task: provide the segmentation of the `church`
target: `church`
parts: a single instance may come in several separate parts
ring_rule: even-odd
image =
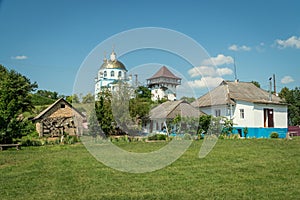
[[[103,63],[99,70],[96,78],[95,79],[95,100],[99,99],[98,98],[98,94],[105,89],[107,89],[112,92],[114,92],[118,90],[118,84],[120,81],[125,82],[131,85],[131,76],[129,79],[127,76],[127,71],[128,71],[123,63],[118,60],[116,54],[113,49],[109,59],[105,58],[104,56]]]

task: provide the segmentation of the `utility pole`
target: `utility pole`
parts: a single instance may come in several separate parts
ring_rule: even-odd
[[[270,77],[269,80],[269,85],[270,83],[269,88],[269,101],[272,101],[272,77]]]
[[[274,94],[277,95],[276,88],[275,74],[273,74],[273,80],[274,90]]]

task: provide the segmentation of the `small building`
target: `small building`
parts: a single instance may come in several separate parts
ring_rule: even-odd
[[[168,101],[161,104],[153,108],[150,112],[150,119],[149,132],[158,132],[163,130],[168,123],[172,121],[175,117],[179,116],[182,118],[198,118],[202,115],[206,115],[204,113],[195,108],[187,102],[183,100],[179,100],[181,101]]]
[[[281,138],[285,137],[288,130],[287,105],[282,102],[281,98],[262,89],[250,82],[228,81],[223,81],[219,86],[202,96],[191,104],[205,113],[216,117],[223,116],[233,120],[234,125],[236,132],[242,137],[246,136],[245,135],[244,131],[247,126],[248,132],[247,137],[268,138],[272,132],[277,132]]]
[[[163,66],[154,74],[151,78],[147,79],[147,86],[150,88],[152,97],[151,96],[152,101],[155,101],[165,99],[172,101],[176,100],[176,87],[181,84],[181,78],[178,77],[173,74],[167,67]]]
[[[53,137],[62,135],[65,133],[71,135],[81,135],[83,130],[83,124],[85,121],[85,116],[74,108],[73,108],[71,104],[66,101],[62,98],[60,98],[34,118],[33,120],[36,124],[36,130],[39,134],[40,137],[47,136]]]

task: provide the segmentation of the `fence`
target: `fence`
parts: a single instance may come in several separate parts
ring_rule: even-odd
[[[290,132],[290,136],[300,136],[300,126],[289,126],[288,129],[289,134]]]

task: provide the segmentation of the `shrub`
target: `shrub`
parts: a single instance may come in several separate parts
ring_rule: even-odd
[[[270,135],[270,138],[278,138],[279,136],[280,135],[276,132],[272,132]]]
[[[191,134],[187,133],[185,133],[183,137],[184,140],[191,140],[192,139]]]
[[[156,135],[149,136],[148,139],[149,140],[166,140],[166,135],[160,134],[154,134]]]

